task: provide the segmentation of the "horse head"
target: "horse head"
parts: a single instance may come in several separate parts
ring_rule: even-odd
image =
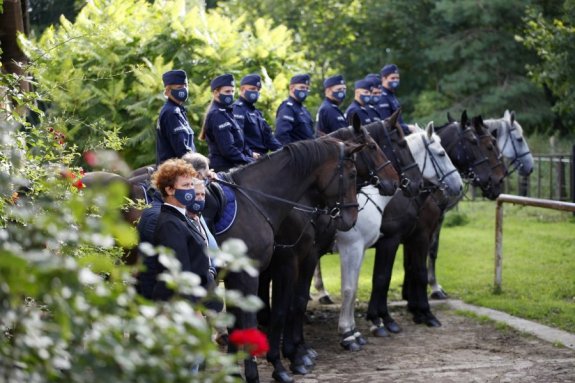
[[[393,195],[395,192],[399,183],[399,176],[391,162],[384,153],[381,148],[374,140],[366,129],[361,126],[360,118],[356,114],[353,116],[352,125],[347,129],[339,129],[327,136],[360,144],[364,144],[365,148],[358,153],[356,157],[356,163],[358,187],[362,187],[368,184],[376,186],[382,195]]]
[[[389,158],[400,178],[400,187],[406,196],[411,197],[418,195],[421,189],[423,182],[422,176],[413,157],[406,140],[402,129],[398,122],[400,111],[398,110],[392,114],[389,118],[383,121],[377,121],[364,127],[377,144],[381,147],[387,158]]]
[[[316,186],[322,196],[329,211],[330,216],[336,223],[336,229],[343,231],[347,231],[353,227],[357,219],[358,211],[356,179],[357,175],[354,158],[356,153],[364,149],[366,145],[353,142],[344,141],[340,141],[334,138],[328,138],[321,141],[334,145],[339,154],[332,157],[324,162],[317,170]]]
[[[534,161],[527,143],[523,135],[523,130],[520,124],[516,120],[514,111],[505,110],[503,118],[486,120],[485,123],[489,131],[496,139],[499,150],[503,156],[510,162],[508,167],[511,171],[518,170],[521,176],[528,176],[533,170],[533,165]]]
[[[480,149],[487,159],[490,169],[490,175],[489,182],[486,187],[482,186],[481,188],[484,196],[492,200],[496,199],[502,191],[504,178],[507,172],[503,159],[499,150],[495,139],[488,131],[484,124],[481,116],[476,116],[472,118],[470,123],[478,139]]]
[[[443,189],[447,195],[455,196],[461,193],[463,186],[461,178],[455,167],[441,145],[441,140],[439,136],[435,134],[433,122],[429,122],[425,129],[421,129],[416,124],[416,131],[406,137],[407,142],[415,160],[425,180]]]
[[[461,114],[461,123],[453,121],[437,129],[438,135],[440,136],[442,145],[445,149],[451,160],[462,176],[470,181],[473,185],[481,187],[484,193],[488,190],[492,190],[491,184],[492,178],[491,179],[492,171],[488,159],[481,149],[477,135],[469,123],[466,111]]]

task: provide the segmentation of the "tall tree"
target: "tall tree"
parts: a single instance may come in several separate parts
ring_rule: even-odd
[[[525,18],[526,26],[524,33],[518,39],[527,47],[534,51],[541,60],[537,63],[533,63],[528,66],[530,77],[545,88],[553,105],[553,110],[557,116],[553,125],[554,130],[564,134],[569,132],[569,126],[574,133],[575,117],[575,60],[575,0],[564,0],[559,13],[555,7],[531,7]]]

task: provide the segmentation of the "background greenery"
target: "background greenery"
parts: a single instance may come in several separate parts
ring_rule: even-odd
[[[495,203],[486,201],[461,202],[458,209],[448,213],[441,237],[437,270],[438,281],[450,296],[470,303],[492,308],[575,333],[575,257],[575,236],[575,220],[572,214],[545,209],[504,204],[502,294],[493,294],[494,267]],[[338,255],[327,255],[322,258],[322,271],[326,285],[332,296],[339,298],[340,279],[339,260]],[[360,275],[358,298],[361,302],[368,302],[370,293],[374,251],[369,249]],[[389,300],[400,300],[403,277],[402,251],[400,249],[395,263]]]
[[[238,77],[256,71],[264,74],[265,82],[262,101],[258,105],[273,124],[276,107],[286,97],[288,77],[297,72],[310,71],[314,88],[307,104],[313,115],[322,97],[322,80],[333,73],[343,73],[350,84],[370,73],[377,73],[385,63],[393,62],[399,65],[402,75],[402,84],[398,94],[403,106],[406,121],[424,123],[433,120],[438,124],[445,122],[448,110],[458,116],[463,109],[488,117],[500,117],[505,109],[514,109],[526,132],[566,137],[573,132],[574,63],[573,48],[575,1],[517,0],[464,1],[448,0],[411,2],[390,0],[288,0],[280,2],[269,0],[247,1],[157,0],[98,0],[91,2],[76,14],[83,2],[79,0],[57,3],[50,0],[33,0],[31,20],[39,20],[29,43],[24,43],[29,56],[40,63],[33,72],[40,85],[54,95],[47,111],[63,118],[67,133],[83,150],[97,147],[110,133],[124,139],[124,156],[133,167],[154,161],[154,122],[162,103],[161,72],[173,68],[185,68],[190,76],[191,99],[188,103],[192,125],[197,132],[210,96],[208,84],[212,77],[223,72],[232,72]],[[49,15],[61,12],[75,21],[51,19],[55,26],[44,29]],[[205,147],[199,142],[199,150],[205,152]],[[351,92],[343,107],[351,101]]]

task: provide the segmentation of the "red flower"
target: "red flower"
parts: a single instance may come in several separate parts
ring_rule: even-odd
[[[89,166],[96,166],[98,161],[96,153],[93,151],[88,151],[83,154],[84,159]]]
[[[68,169],[66,169],[61,172],[62,177],[63,177],[69,180],[73,180],[77,177],[76,176],[73,172]]]
[[[83,184],[81,179],[80,178],[78,179],[71,185],[77,188],[79,190],[85,187],[85,185]]]
[[[238,346],[245,346],[247,351],[253,356],[261,356],[265,354],[269,350],[269,346],[268,341],[266,335],[257,329],[253,328],[251,329],[235,330],[230,334],[229,339],[230,342]]]

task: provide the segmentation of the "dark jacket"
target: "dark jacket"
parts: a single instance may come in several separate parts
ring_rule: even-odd
[[[216,101],[213,101],[205,121],[206,127],[205,134],[209,152],[210,166],[216,171],[226,171],[233,167],[249,163],[253,161],[252,152],[245,143],[243,133],[239,125],[233,117],[232,108],[227,108],[222,104]]]
[[[316,121],[316,129],[318,133],[328,134],[341,128],[349,126],[348,125],[344,115],[339,108],[334,102],[329,99],[325,98],[318,110]]]
[[[345,113],[346,119],[350,125],[354,115],[358,115],[360,119],[361,125],[365,125],[373,122],[372,116],[367,106],[365,107],[361,105],[355,100],[349,105]]]
[[[197,274],[201,279],[201,286],[207,288],[210,281],[209,268],[209,260],[206,249],[206,241],[196,226],[177,209],[169,205],[163,204],[161,210],[154,235],[154,245],[167,247],[173,250],[176,257],[180,262],[182,266],[182,271],[188,271]],[[173,295],[173,291],[167,287],[165,283],[161,281],[157,281],[154,286],[152,294],[152,299],[159,300],[167,300]],[[150,264],[149,271],[156,277],[166,269],[159,263],[158,256],[150,257]],[[195,300],[194,296],[188,299]]]
[[[282,102],[276,113],[276,125],[275,136],[278,141],[284,145],[294,142],[314,138],[314,134],[313,121],[311,115],[304,105],[290,96],[290,97]]]
[[[272,130],[264,118],[261,112],[251,103],[241,98],[233,104],[233,114],[235,119],[243,132],[246,145],[254,152],[264,154],[270,151],[275,151],[283,146],[273,135]]]
[[[390,117],[394,112],[400,108],[400,104],[399,101],[393,92],[389,90],[384,87],[383,89],[381,101],[376,107],[381,116],[382,119],[386,119]],[[404,123],[401,114],[398,121],[402,127],[405,134],[410,134],[410,131],[406,124]]]
[[[186,111],[184,107],[175,103],[169,98],[162,108],[157,122],[156,131],[156,165],[160,164],[170,158],[180,158],[185,154],[189,152],[195,152],[194,137],[194,133],[188,122]]]

